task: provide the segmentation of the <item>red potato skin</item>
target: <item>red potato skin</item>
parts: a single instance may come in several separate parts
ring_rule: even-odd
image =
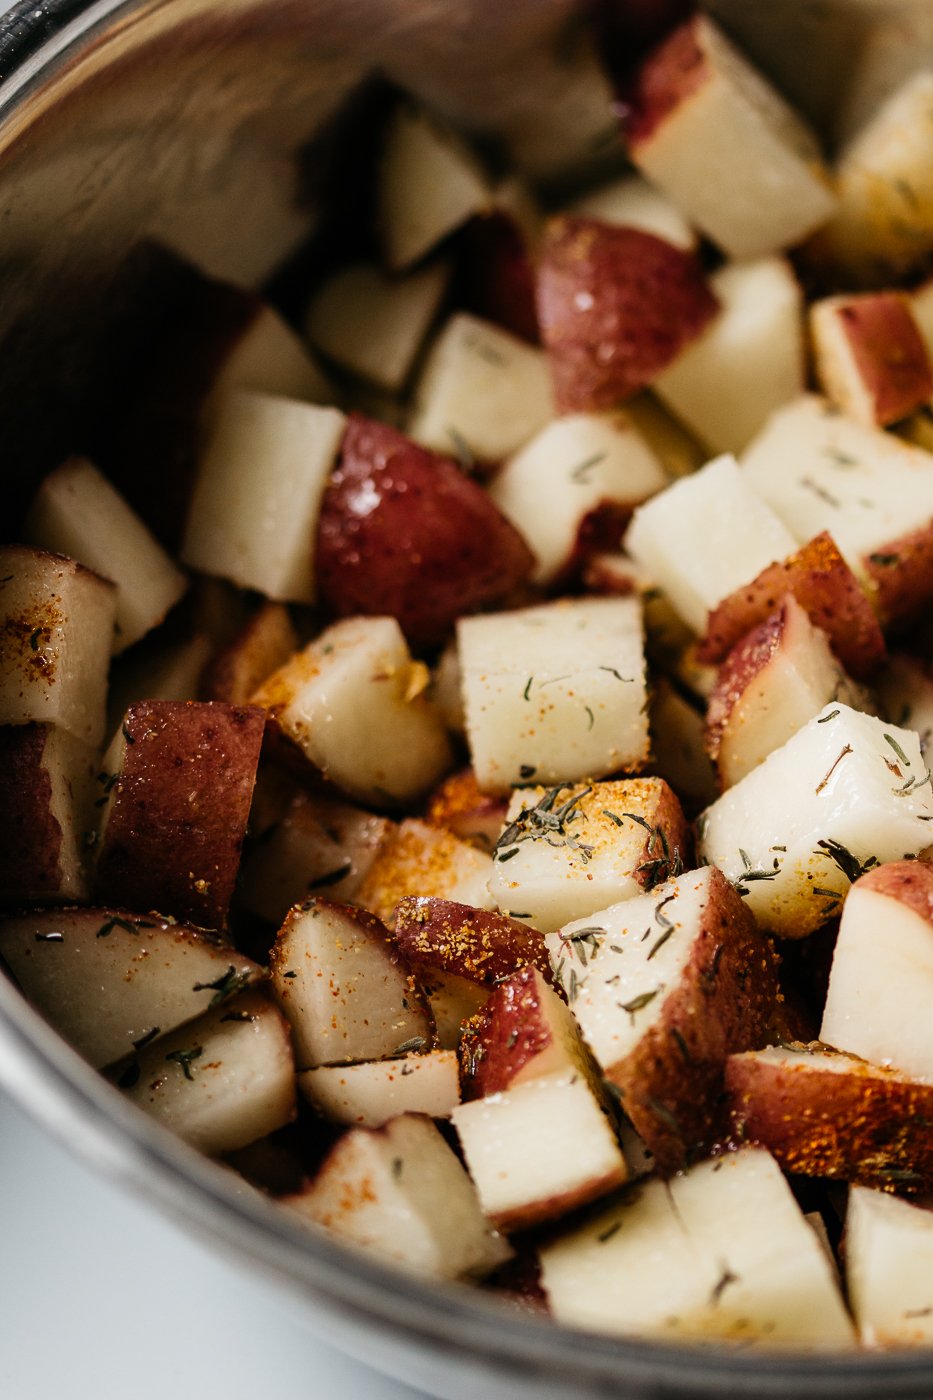
[[[690,867],[693,862],[693,840],[691,831],[678,796],[663,778],[631,779],[636,784],[650,783],[655,787],[657,794],[655,806],[647,816],[654,831],[648,835],[633,874],[634,879],[646,891]]]
[[[922,621],[933,596],[933,521],[875,550],[861,560],[871,584],[877,609],[885,626],[901,627],[913,621]]]
[[[551,980],[550,962],[542,934],[527,925],[503,915],[438,897],[409,896],[401,900],[395,909],[394,932],[399,949],[412,966],[440,970],[485,987],[492,987],[519,968],[528,966],[537,968],[547,980]]]
[[[203,674],[200,689],[200,699],[207,701],[217,701],[237,705],[247,704],[253,694],[271,674],[286,662],[299,646],[299,640],[286,607],[278,602],[265,602],[225,648],[214,658]]]
[[[394,429],[356,414],[350,416],[338,465],[324,493],[317,537],[316,565],[319,596],[326,607],[337,616],[388,614],[395,616],[412,645],[432,646],[443,641],[459,616],[505,599],[530,573],[534,560],[528,545],[477,484],[466,477],[453,462],[418,445]]]
[[[547,997],[560,1000],[558,992],[548,983],[536,967],[528,966],[516,971],[497,986],[482,1009],[465,1024],[460,1049],[462,1097],[466,1101],[505,1091],[514,1084],[532,1077],[524,1072],[543,1054],[554,1047],[555,1038],[548,1020]]]
[[[265,712],[258,707],[237,707],[214,703],[151,701],[129,707],[123,726],[127,741],[123,768],[114,786],[110,816],[102,836],[95,880],[96,891],[103,900],[143,910],[154,909],[206,928],[223,929],[234,889],[265,725]]]
[[[711,71],[701,43],[698,17],[693,16],[680,25],[650,52],[623,88],[622,127],[624,137],[630,151],[645,145],[670,116],[709,80]]]
[[[60,863],[62,831],[50,808],[52,793],[51,779],[42,762],[49,731],[45,725],[33,723],[21,726],[0,726],[0,908],[56,898],[60,889],[62,874]]]
[[[758,931],[754,919],[724,876],[715,871],[702,926],[680,980],[665,1000],[660,1022],[654,1025],[623,1060],[608,1068],[605,1077],[619,1089],[622,1108],[654,1157],[660,1175],[667,1177],[688,1166],[722,1138],[726,1125],[719,1104],[727,1055],[742,1049],[756,1048],[768,1042],[779,997],[777,978],[778,956],[768,937]]]
[[[933,926],[933,867],[923,861],[888,861],[862,876],[853,884],[852,889],[868,891],[894,899],[905,905]]]
[[[697,659],[707,664],[720,664],[736,644],[749,632],[772,615],[788,593],[795,597],[815,625],[823,630],[842,665],[855,679],[865,679],[886,659],[885,639],[869,600],[829,534],[824,531],[786,559],[768,566],[749,584],[726,598],[709,614],[706,632],[698,644]]]
[[[885,291],[857,296],[837,310],[855,365],[863,384],[873,399],[876,422],[883,427],[907,416],[933,397],[933,372],[924,342],[903,293]]]
[[[544,239],[538,276],[538,313],[559,412],[609,409],[647,386],[705,327],[720,309],[696,257],[643,230],[609,225],[587,217],[561,217],[551,220]]]
[[[508,1210],[490,1213],[489,1219],[496,1228],[508,1234],[561,1218],[570,1212],[600,1198],[612,1190],[626,1183],[626,1169],[623,1163],[618,1168],[581,1184],[571,1190],[540,1198]]]
[[[649,54],[695,10],[695,0],[593,0],[590,8],[603,62],[618,84],[623,104],[630,97],[629,88],[632,77]]]
[[[480,790],[472,768],[465,768],[447,778],[433,793],[428,803],[425,819],[429,824],[447,829],[459,838],[488,853],[492,850],[504,824],[508,805],[506,798],[484,793]]]
[[[787,611],[786,602],[779,610],[747,634],[728,655],[721,667],[708,703],[706,722],[706,750],[714,764],[718,758],[724,733],[734,710],[750,684],[764,669],[780,647],[786,629]]]
[[[466,310],[505,329],[532,345],[537,345],[540,339],[535,298],[535,271],[524,240],[514,219],[506,211],[496,210],[490,213],[478,215],[469,221],[458,237],[456,246],[459,254],[456,295]]]
[[[800,1052],[798,1065],[767,1065],[752,1055],[731,1055],[726,1064],[725,1078],[733,1136],[739,1143],[754,1142],[768,1149],[784,1169],[794,1174],[831,1178],[890,1191],[911,1193],[933,1189],[933,1084],[913,1082],[896,1073],[847,1056],[852,1068],[842,1075],[807,1063],[807,1051],[826,1049],[819,1042],[788,1047]]]

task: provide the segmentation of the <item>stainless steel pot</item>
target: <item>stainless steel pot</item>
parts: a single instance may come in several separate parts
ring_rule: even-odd
[[[69,445],[90,394],[99,412],[121,389],[100,366],[101,335],[113,322],[114,274],[128,250],[144,235],[165,238],[218,274],[256,285],[305,238],[320,216],[320,190],[303,177],[324,151],[333,116],[375,68],[401,83],[480,138],[502,138],[514,157],[541,178],[556,178],[574,161],[602,161],[607,151],[586,93],[591,61],[576,0],[120,0],[46,0],[18,5],[0,21],[0,412],[5,452],[8,529],[31,480]],[[766,1355],[591,1337],[510,1312],[470,1289],[423,1284],[318,1235],[296,1233],[285,1216],[226,1170],[206,1161],[130,1108],[53,1033],[0,975],[0,1081],[33,1115],[79,1154],[278,1287],[310,1326],[386,1371],[447,1397],[724,1397],[928,1399],[933,1392],[933,1355]],[[907,72],[933,60],[933,5],[927,0],[718,0],[710,6],[832,140]]]

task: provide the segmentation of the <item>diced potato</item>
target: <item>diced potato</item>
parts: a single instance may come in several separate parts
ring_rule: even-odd
[[[847,1291],[862,1345],[871,1347],[928,1346],[933,1342],[933,1211],[864,1187],[855,1187],[850,1191],[845,1228],[845,1258]]]
[[[582,1073],[572,1070],[539,1078],[454,1108],[452,1119],[485,1215],[499,1228],[508,1232],[552,1219],[605,1194],[628,1179],[625,1161],[609,1122]]]
[[[925,664],[902,652],[891,656],[886,666],[877,678],[876,687],[881,706],[881,713],[894,724],[913,730],[919,735],[922,754],[926,757],[933,740],[933,677]]]
[[[314,541],[320,504],[327,478],[336,460],[346,420],[338,410],[256,392],[238,391],[218,405],[201,459],[189,510],[181,557],[190,567],[225,578],[279,600],[310,603],[314,600]]]
[[[487,854],[448,832],[415,819],[406,819],[389,832],[355,896],[358,903],[374,912],[387,923],[392,923],[397,905],[407,897],[422,896],[451,900],[480,909],[493,908],[488,886],[492,870],[491,859]]]
[[[810,309],[810,325],[815,351],[817,378],[827,396],[851,417],[868,426],[885,426],[907,417],[933,396],[933,371],[925,344],[910,309],[908,297],[897,291],[828,297],[814,303]]]
[[[244,705],[271,673],[286,663],[298,647],[298,638],[288,610],[283,604],[267,601],[257,610],[231,642],[216,656],[202,678],[199,698]]]
[[[548,371],[543,353],[494,325],[460,312],[450,318],[430,350],[416,387],[414,413],[408,429],[411,436],[429,448],[455,458],[467,455],[485,462],[498,462],[520,448],[555,415]]]
[[[796,244],[830,217],[835,205],[814,134],[710,18],[700,15],[687,20],[648,56],[638,73],[629,99],[625,126],[629,153],[638,170],[671,197],[679,209],[733,258],[755,258]]]
[[[564,988],[571,1009],[603,1073],[619,1090],[622,1108],[666,1175],[681,1169],[702,1148],[711,1146],[722,1130],[717,1102],[727,1052],[759,1045],[767,1039],[776,999],[775,956],[767,939],[761,937],[741,901],[716,869],[709,867],[681,875],[651,891],[609,906],[548,936],[547,941],[557,981]]]
[[[695,251],[699,239],[679,209],[668,196],[639,175],[628,174],[613,179],[575,200],[568,212],[614,224],[641,229],[653,234],[686,251]]]
[[[301,1193],[283,1198],[282,1204],[343,1239],[370,1248],[423,1278],[453,1279],[487,1274],[511,1257],[511,1249],[485,1219],[470,1178],[429,1118],[406,1114],[377,1129],[355,1128],[340,1137],[313,1181]]]
[[[606,535],[618,539],[633,508],[666,486],[669,478],[654,452],[623,414],[580,413],[553,420],[501,468],[489,488],[493,501],[521,532],[537,558],[531,581],[545,586],[561,578],[577,560],[592,549],[588,536],[597,542]]]
[[[85,864],[90,843],[96,840],[96,825],[93,818],[93,801],[97,794],[93,778],[98,770],[98,752],[55,725],[32,724],[0,727],[0,904],[10,906],[84,899],[89,894]]]
[[[432,1023],[409,970],[380,920],[363,910],[317,898],[293,908],[279,932],[270,956],[273,990],[291,1026],[299,1069],[358,1062],[429,1047]]]
[[[396,907],[393,921],[396,941],[406,959],[415,970],[428,976],[436,969],[490,989],[520,968],[533,966],[550,977],[550,964],[542,933],[526,924],[498,913],[443,898],[424,896],[405,896]]]
[[[422,1054],[410,1054],[387,1060],[337,1066],[320,1066],[298,1074],[298,1087],[313,1106],[332,1121],[349,1125],[376,1128],[403,1114],[421,1114],[434,1118],[448,1118],[460,1101],[457,1055],[452,1050],[437,1050]]]
[[[129,505],[89,460],[72,457],[44,479],[24,522],[24,538],[41,548],[69,556],[117,585],[113,649],[119,653],[157,625],[185,592],[188,582]]]
[[[727,265],[711,274],[710,285],[721,306],[719,314],[653,383],[653,391],[713,452],[739,452],[749,443],[775,409],[798,396],[804,389],[805,353],[802,292],[790,265],[784,258],[773,257]]]
[[[253,316],[231,347],[213,381],[211,401],[206,410],[206,418],[229,395],[241,389],[318,403],[327,403],[333,401],[333,389],[305,345],[275,309],[256,298]]]
[[[490,205],[491,193],[488,182],[472,151],[454,132],[423,111],[403,104],[398,107],[390,121],[378,176],[378,220],[388,266],[397,271],[417,262],[448,234]]]
[[[411,802],[431,788],[451,765],[453,757],[440,714],[424,694],[429,677],[423,663],[413,661],[396,619],[387,617],[356,617],[336,623],[270,677],[253,696],[253,703],[265,707],[282,731],[327,778],[352,797],[375,804]]]
[[[214,646],[210,637],[202,632],[197,632],[179,642],[158,640],[120,660],[111,669],[107,700],[107,734],[113,737],[129,707],[144,700],[196,701],[201,697],[202,680],[214,653]]]
[[[500,909],[531,921],[538,930],[551,931],[617,901],[634,896],[680,872],[689,858],[687,829],[678,800],[666,783],[658,777],[552,788],[522,787],[513,794],[502,831],[494,849],[490,893]]]
[[[568,1325],[612,1334],[717,1339],[739,1343],[824,1348],[850,1345],[854,1334],[830,1263],[772,1158],[762,1150],[750,1148],[700,1164],[667,1183],[649,1180],[541,1250],[542,1281],[554,1318]]]
[[[756,482],[742,474],[734,458],[727,455],[715,459],[695,474],[676,483],[637,510],[625,538],[625,548],[656,581],[681,617],[696,633],[704,633],[709,613],[726,597],[756,577],[765,567],[789,554],[796,545],[793,536],[755,488]]]
[[[115,585],[73,560],[21,545],[0,547],[0,671],[5,679],[0,694],[0,724],[20,725],[32,722],[56,724],[86,744],[98,746],[104,739],[106,683],[114,627],[117,593]]]
[[[699,710],[685,700],[671,683],[662,676],[654,687],[651,705],[651,729],[654,768],[679,796],[689,812],[713,802],[718,791],[714,770],[706,752],[704,719]]]
[[[234,1151],[270,1134],[295,1116],[295,1087],[294,1064],[287,1025],[279,1010],[257,992],[249,992],[145,1048],[116,1078],[128,1098],[201,1152],[217,1155]]]
[[[564,783],[642,767],[648,756],[645,677],[640,606],[636,598],[591,598],[561,601],[493,616],[462,619],[457,630],[471,760],[481,789],[502,793],[518,782]]]
[[[317,348],[343,368],[393,393],[402,389],[443,298],[451,271],[446,263],[438,262],[398,280],[387,276],[379,267],[368,264],[353,264],[335,273],[315,294],[306,314],[307,335]]]
[[[479,789],[474,772],[470,767],[457,771],[442,782],[429,799],[425,817],[429,824],[443,828],[487,853],[491,852],[500,833],[507,809],[507,799],[503,796],[486,794]],[[457,668],[457,682],[459,699],[459,668]],[[453,648],[450,654],[457,656]]]
[[[930,842],[933,798],[917,735],[837,702],[827,707],[702,814],[698,827],[699,855],[722,868],[763,926],[785,937],[804,937],[838,913],[851,883],[874,865],[921,852]]]
[[[264,976],[258,964],[203,930],[109,907],[81,907],[11,915],[0,920],[0,953],[25,994],[57,1028],[65,1039],[96,1067],[108,1065],[226,1002],[245,987]]]

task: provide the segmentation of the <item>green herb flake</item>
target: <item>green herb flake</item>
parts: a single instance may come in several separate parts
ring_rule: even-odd
[[[838,708],[817,719],[817,724],[823,724],[836,718],[841,712]]]
[[[337,884],[351,874],[353,868],[351,861],[347,861],[341,865],[309,881],[307,886],[307,890],[316,890],[332,886]]]
[[[621,1221],[617,1220],[613,1222],[597,1236],[597,1243],[602,1244],[607,1242],[621,1229]]]
[[[113,916],[98,929],[96,936],[100,938],[108,937],[113,931],[115,927],[130,933],[137,934],[141,928],[154,927],[150,924],[133,923],[118,916]]]
[[[595,453],[581,462],[570,471],[570,480],[583,484],[587,484],[587,475],[594,468],[606,459],[608,453],[604,451]]]
[[[181,1067],[185,1077],[189,1081],[193,1081],[192,1065],[203,1053],[203,1047],[198,1045],[188,1049],[181,1049],[168,1053],[165,1057],[166,1061],[176,1063]]]
[[[907,757],[903,749],[891,734],[884,732],[883,737],[895,753],[900,761],[907,767],[911,767],[910,761]]]
[[[199,982],[194,984],[192,990],[196,992],[204,990],[213,990],[215,994],[209,1002],[209,1009],[220,1005],[246,986],[250,979],[250,974],[249,970],[238,972],[234,965],[230,965],[225,973],[213,981],[203,983]]]
[[[625,1003],[617,1003],[618,1007],[629,1015],[631,1025],[635,1024],[635,1013],[642,1009],[653,1001],[662,989],[658,987],[650,991],[639,994]]]
[[[869,558],[870,562],[881,567],[892,567],[896,565],[900,562],[899,556],[894,553],[870,553]]]

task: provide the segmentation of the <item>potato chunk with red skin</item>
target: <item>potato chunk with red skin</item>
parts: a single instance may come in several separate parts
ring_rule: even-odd
[[[508,803],[504,797],[485,793],[480,790],[473,769],[468,767],[453,774],[442,782],[429,799],[425,819],[431,825],[445,828],[459,838],[490,853],[498,838],[505,820]]]
[[[643,230],[609,225],[593,219],[564,216],[551,222],[542,247],[538,285],[538,315],[551,369],[558,409],[562,412],[608,409],[644,388],[714,317],[719,307],[695,256]]]
[[[338,465],[325,490],[319,522],[316,552],[318,593],[326,606],[338,616],[388,614],[397,618],[410,642],[429,645],[442,641],[459,616],[503,599],[530,573],[534,560],[528,545],[477,484],[469,480],[453,462],[421,446],[389,426],[354,414],[349,420]]]
[[[534,1079],[576,1068],[593,1080],[596,1071],[568,1006],[537,967],[525,966],[499,983],[482,1009],[465,1024],[460,1050],[464,1101],[501,1092]]]
[[[886,657],[884,636],[866,594],[829,533],[824,531],[783,560],[769,565],[750,583],[721,601],[709,614],[706,632],[698,647],[698,659],[707,663],[719,663],[750,630],[766,621],[783,598],[790,593],[805,610],[813,623],[826,633],[839,660],[853,677],[862,679],[871,674]]]
[[[815,347],[817,376],[826,394],[851,416],[868,425],[886,426],[908,416],[933,396],[933,373],[929,356],[905,294],[893,291],[824,298],[810,309],[810,325]]]
[[[122,759],[109,781],[110,795],[95,877],[96,890],[105,901],[143,910],[154,909],[208,928],[224,928],[235,885],[265,724],[265,712],[257,707],[204,703],[157,701],[130,706],[122,727]]]
[[[395,910],[394,927],[396,941],[403,955],[412,967],[440,970],[486,987],[492,987],[520,967],[534,966],[550,980],[550,963],[542,934],[526,924],[496,912],[480,909],[448,899],[410,896],[401,900]]]
[[[732,1129],[738,1140],[766,1146],[785,1170],[800,1175],[824,1177],[900,1192],[914,1192],[933,1188],[933,1143],[928,1126],[933,1119],[933,1083],[912,1080],[894,1069],[881,1067],[815,1042],[733,1055],[726,1061],[725,1078]]]

